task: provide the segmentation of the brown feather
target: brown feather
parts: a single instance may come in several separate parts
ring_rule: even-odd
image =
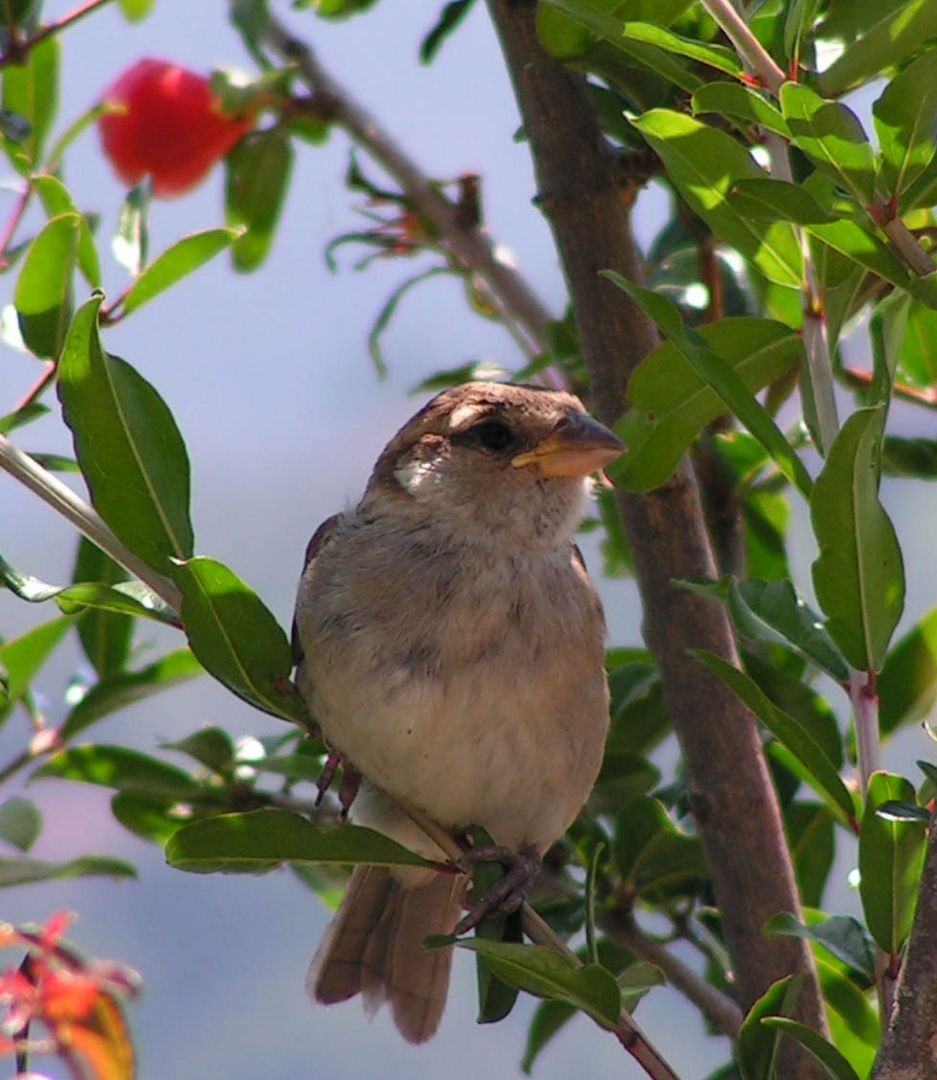
[[[423,1043],[437,1030],[446,1002],[451,964],[451,949],[425,951],[421,944],[428,935],[451,932],[460,914],[464,883],[460,877],[439,874],[426,886],[405,888],[384,868],[360,867],[354,871],[347,894],[312,964],[307,984],[311,996],[320,1003],[328,1004],[343,1001],[362,991],[369,1014],[388,1001],[398,1030],[410,1043]]]

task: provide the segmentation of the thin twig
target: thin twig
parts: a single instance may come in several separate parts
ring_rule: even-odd
[[[701,0],[701,5],[710,15],[732,42],[741,57],[764,86],[776,96],[786,79],[785,74],[763,47],[739,14],[728,0]]]
[[[339,125],[381,165],[400,185],[410,205],[436,228],[440,240],[459,262],[479,276],[486,286],[489,297],[508,323],[520,330],[536,353],[543,348],[546,328],[552,316],[519,273],[499,254],[496,246],[485,230],[467,219],[463,209],[445,196],[419,166],[372,115],[326,70],[309,46],[296,37],[270,12],[265,32],[267,45],[283,59],[295,64],[300,76],[327,116]],[[558,373],[553,373],[553,381],[558,381]]]
[[[849,694],[852,704],[856,730],[858,767],[861,793],[864,801],[866,796],[871,775],[881,767],[879,731],[879,702],[874,684],[866,672],[853,670],[850,675]]]
[[[86,2],[56,21],[43,27],[30,37],[22,40],[12,39],[6,53],[0,56],[0,69],[12,63],[21,63],[32,49],[48,38],[58,33],[99,8],[112,1],[110,0],[86,0]]]
[[[930,408],[937,408],[937,389],[930,387],[917,387],[895,381],[892,388],[894,395]],[[865,371],[844,365],[840,369],[843,378],[854,386],[866,388],[872,385],[875,377],[872,372]]]
[[[18,412],[32,404],[38,399],[46,388],[54,378],[56,370],[56,363],[53,361],[48,361],[45,365],[43,372],[15,407],[14,411]]]
[[[600,919],[602,927],[612,940],[639,958],[659,967],[670,984],[701,1010],[718,1030],[731,1039],[737,1038],[744,1016],[737,1003],[716,988],[676,956],[660,942],[644,933],[632,918],[625,918],[609,913]]]
[[[181,596],[174,583],[150,567],[124,545],[111,531],[94,509],[50,472],[13,444],[6,436],[0,435],[0,467],[32,491],[73,525],[84,535],[119,564],[143,582],[177,613],[181,608]]]

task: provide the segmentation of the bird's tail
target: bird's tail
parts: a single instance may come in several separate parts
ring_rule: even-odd
[[[465,882],[461,875],[435,874],[428,884],[406,889],[385,867],[359,867],[353,872],[347,893],[311,965],[306,987],[315,1001],[326,1004],[341,1002],[361,992],[369,1013],[388,1001],[398,1030],[410,1043],[421,1043],[432,1037],[439,1024],[447,996],[452,953],[451,948],[425,951],[421,942],[431,934],[450,933],[460,916]]]

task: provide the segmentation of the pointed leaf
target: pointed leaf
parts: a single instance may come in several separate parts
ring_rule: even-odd
[[[744,121],[788,138],[790,133],[779,110],[755,91],[737,83],[725,81],[706,83],[693,94],[691,104],[695,114],[712,113]]]
[[[763,173],[744,148],[729,135],[680,113],[664,109],[653,109],[632,121],[663,161],[669,176],[691,207],[710,227],[721,240],[737,248],[772,282],[798,288],[802,283],[803,263],[801,248],[792,226],[785,222],[777,222],[767,227],[740,214],[733,203],[729,192],[740,179],[763,177]]]
[[[577,1010],[565,1001],[555,1000],[545,1000],[537,1008],[530,1023],[525,1050],[521,1063],[521,1069],[526,1075],[530,1075],[535,1062],[541,1052],[557,1032],[569,1022],[576,1014]]]
[[[188,755],[206,767],[218,773],[225,773],[233,766],[235,757],[235,748],[230,736],[223,729],[216,727],[206,727],[179,741],[160,744],[162,749],[174,750]]]
[[[740,76],[743,71],[743,66],[734,50],[724,46],[703,43],[699,40],[679,35],[661,26],[649,22],[627,21],[622,24],[621,34],[624,39],[638,42],[657,47],[664,51],[676,54],[731,75]]]
[[[784,822],[802,900],[806,905],[817,906],[821,903],[835,854],[835,830],[834,819],[827,807],[816,803],[804,803],[796,802],[784,807]]]
[[[811,517],[820,552],[813,566],[813,579],[818,601],[828,618],[827,629],[851,665],[858,670],[881,670],[889,642],[903,610],[905,585],[901,553],[893,526],[878,497],[879,475],[882,432],[882,408],[860,409],[847,420],[835,441],[811,496]]]
[[[91,227],[86,216],[79,212],[67,188],[57,177],[50,175],[39,175],[32,178],[32,184],[39,195],[49,219],[70,213],[79,215],[79,232],[77,252],[78,264],[89,285],[93,288],[99,288],[101,284],[101,274],[100,263]]]
[[[252,271],[264,261],[269,251],[288,185],[293,161],[292,146],[286,134],[276,127],[269,130],[249,133],[234,148],[226,159],[226,218],[228,226],[243,226],[247,229],[232,245],[233,265],[237,271]]]
[[[878,807],[890,801],[915,803],[915,790],[904,777],[877,771],[870,780],[859,840],[860,895],[868,929],[880,947],[890,955],[897,955],[907,938],[911,927],[926,850],[926,833],[920,822],[890,820],[874,812]]]
[[[24,176],[35,170],[41,159],[43,148],[58,107],[59,87],[59,67],[61,48],[57,37],[50,36],[29,51],[21,64],[8,64],[3,71],[2,109],[23,118],[29,126],[29,132],[21,143],[12,143],[4,139],[4,148],[14,167]]]
[[[808,232],[836,251],[846,256],[864,269],[903,289],[914,291],[909,272],[890,248],[869,231],[847,218],[828,223],[805,223]]]
[[[602,271],[603,275],[628,294],[659,326],[676,348],[727,407],[762,445],[803,494],[809,494],[812,483],[803,464],[769,414],[748,389],[736,371],[718,355],[708,348],[702,336],[684,328],[678,309],[666,298],[634,284],[614,271]],[[613,480],[617,474],[613,466],[611,473]]]
[[[802,224],[826,223],[836,220],[834,215],[824,210],[808,190],[793,183],[768,178],[741,179],[732,187],[731,196],[740,211],[755,220],[785,220]]]
[[[303,725],[308,724],[308,716],[298,691],[289,678],[294,664],[289,642],[273,616],[253,591],[226,566],[210,558],[198,557],[175,565],[174,578],[182,594],[181,617],[193,651],[208,672],[239,696],[261,710]]]
[[[0,670],[6,673],[5,687],[0,681],[0,717],[4,708],[20,699],[27,691],[34,678],[74,622],[74,618],[62,616],[32,629],[19,637],[0,644]]]
[[[85,655],[99,676],[103,678],[124,668],[130,653],[134,623],[131,615],[91,607],[78,622],[78,632]],[[128,573],[85,537],[80,537],[76,561],[72,577],[74,582],[92,581],[109,586],[127,581]]]
[[[845,189],[852,192],[864,207],[872,204],[875,193],[875,164],[874,153],[860,122],[853,112],[840,102],[826,101],[804,84],[787,82],[780,89],[781,110],[796,145],[822,170],[830,175]]]
[[[882,157],[881,182],[887,193],[896,198],[925,170],[934,157],[937,126],[937,48],[931,48],[915,59],[890,82],[873,106],[873,119]]]
[[[716,654],[697,649],[691,652],[739,697],[792,754],[812,778],[815,789],[827,802],[838,818],[849,825],[856,815],[853,801],[834,764],[806,726],[797,718],[777,708],[750,677]]]
[[[189,511],[189,465],[184,443],[169,409],[153,387],[126,362],[103,351],[98,334],[97,318],[102,299],[96,296],[77,312],[60,361],[59,392],[66,424],[72,429],[77,456],[97,510],[125,545],[160,572],[168,573],[170,558],[188,558],[192,553],[193,537]]]
[[[734,578],[730,580],[729,609],[737,629],[745,636],[757,641],[785,645],[816,665],[833,679],[842,684],[849,681],[849,668],[843,655],[824,629],[819,617],[797,594],[790,580],[765,581],[756,579],[740,580]]]
[[[919,51],[921,44],[937,35],[937,7],[929,0],[900,0],[900,2],[886,5],[854,5],[861,14],[861,32],[829,67],[819,75],[817,82],[820,93],[827,97],[834,97]]]
[[[35,804],[21,797],[15,796],[4,801],[0,808],[0,839],[26,852],[32,847],[42,830],[42,816]]]
[[[476,938],[471,940],[454,940],[457,947],[471,950],[484,956],[494,973],[504,982],[542,998],[564,1001],[586,1012],[603,1027],[612,1027],[618,1022],[621,1008],[621,993],[613,974],[596,963],[575,967],[564,957],[548,947],[497,942]]]
[[[889,652],[878,681],[880,704],[879,720],[882,735],[891,734],[899,725],[917,722],[930,711],[937,697],[937,607],[921,619]]]
[[[104,876],[116,878],[135,878],[137,874],[135,868],[124,861],[103,856],[87,856],[64,862],[52,862],[29,858],[9,859],[0,859],[0,887],[7,887],[52,880],[58,880],[90,876]]]
[[[131,313],[209,261],[243,234],[243,230],[224,228],[216,228],[189,235],[171,246],[153,261],[139,276],[124,299],[123,307],[126,314]]]
[[[124,747],[101,744],[72,747],[58,752],[33,772],[31,780],[53,778],[93,784],[139,795],[163,798],[171,798],[183,801],[212,795],[204,785],[198,783],[186,772],[157,759]]]
[[[818,943],[840,960],[863,975],[871,982],[875,976],[875,943],[858,920],[850,916],[833,916],[807,927],[788,912],[782,912],[768,919],[764,926],[765,933],[786,936],[793,936]]]
[[[815,1031],[796,1021],[779,1017],[766,1017],[761,1021],[764,1025],[780,1031],[805,1047],[823,1067],[826,1074],[832,1080],[860,1080],[858,1075],[847,1060],[834,1046]]]
[[[79,245],[80,217],[75,213],[65,213],[49,221],[30,246],[17,281],[14,299],[18,322],[24,343],[38,357],[56,360],[65,341],[71,317],[72,301],[72,278]]]
[[[875,1057],[881,1042],[881,1025],[876,1008],[872,1005],[863,989],[834,962],[819,954],[816,960],[821,989],[833,1044],[861,1077],[870,1077]]]
[[[737,1057],[744,1080],[768,1080],[773,1077],[778,1058],[778,1037],[776,1033],[765,1029],[761,1022],[766,1016],[792,1012],[800,992],[802,977],[789,976],[772,984],[762,997],[758,999],[749,1011],[740,1031],[737,1046]]]
[[[72,709],[63,726],[63,736],[70,740],[100,719],[137,701],[204,673],[204,669],[188,649],[180,649],[137,671],[121,671],[94,685]]]
[[[166,846],[167,861],[178,869],[201,873],[264,873],[285,862],[388,866],[428,866],[433,865],[384,835],[371,829],[352,825],[317,825],[298,814],[282,810],[258,810],[245,813],[217,815],[184,826],[173,834]]]

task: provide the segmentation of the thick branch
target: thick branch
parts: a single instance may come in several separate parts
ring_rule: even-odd
[[[672,578],[714,577],[715,567],[694,476],[685,463],[668,484],[644,497],[618,493],[618,503],[631,544],[644,605],[646,637],[658,660],[666,703],[685,755],[694,811],[724,922],[725,937],[735,966],[740,1003],[746,1009],[777,979],[795,972],[807,976],[800,1006],[802,1020],[821,1031],[824,1025],[814,964],[806,942],[764,936],[764,920],[780,911],[800,912],[800,902],[775,794],[765,762],[755,719],[726,688],[687,654],[689,648],[707,648],[737,663],[738,657],[727,615],[720,605],[672,586]],[[651,325],[623,294],[598,275],[608,267],[640,281],[641,271],[612,152],[607,148],[580,79],[543,54],[536,37],[534,0],[488,0],[511,72],[538,178],[541,201],[553,227],[573,301],[596,414],[606,423],[615,423],[623,411],[627,378],[656,340]],[[801,1060],[785,1074],[792,1078],[814,1074]]]
[[[270,13],[265,36],[268,46],[283,59],[295,63],[302,79],[326,115],[339,125],[397,181],[411,206],[434,226],[442,242],[458,261],[481,278],[489,290],[490,298],[500,309],[503,316],[521,329],[536,351],[540,351],[550,314],[517,271],[500,257],[488,233],[476,223],[468,220],[460,207],[449,199],[384,128],[324,67],[308,45],[294,37],[274,15]]]
[[[937,1037],[935,1033],[934,1019],[937,1014],[937,830],[932,823],[927,861],[922,879],[915,919],[906,949],[906,955],[895,991],[894,1008],[872,1074],[872,1080],[932,1080],[937,1074]]]

